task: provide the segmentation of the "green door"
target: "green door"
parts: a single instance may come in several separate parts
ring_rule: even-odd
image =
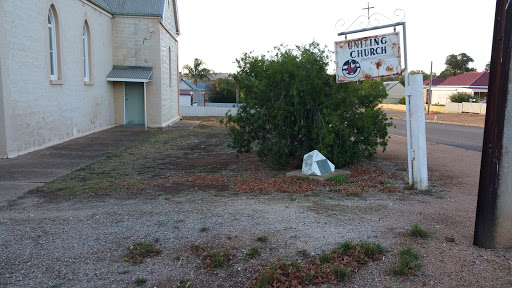
[[[130,125],[145,125],[144,104],[144,83],[134,82],[125,82],[125,124]]]

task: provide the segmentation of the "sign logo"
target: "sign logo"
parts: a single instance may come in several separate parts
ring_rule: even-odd
[[[346,61],[345,61],[342,68],[342,72],[345,77],[349,78],[353,78],[357,76],[360,72],[361,71],[361,67],[359,62],[353,59],[351,59]]]

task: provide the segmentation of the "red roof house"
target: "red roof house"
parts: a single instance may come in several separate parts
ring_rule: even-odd
[[[432,80],[432,104],[445,104],[449,102],[449,96],[458,92],[465,92],[470,93],[482,99],[487,97],[489,74],[488,72],[470,72],[443,79],[438,78]],[[428,94],[429,84],[430,80],[426,80],[423,84],[425,100]]]

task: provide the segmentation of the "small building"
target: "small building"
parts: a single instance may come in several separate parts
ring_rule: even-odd
[[[438,78],[432,80],[432,104],[439,104],[444,105],[452,101],[449,100],[450,95],[460,92],[464,92],[469,93],[484,100],[487,96],[489,77],[489,72],[470,72],[443,79]],[[423,82],[424,98],[426,104],[427,102],[428,93],[429,87],[429,79]]]
[[[392,81],[388,82],[383,82],[384,85],[386,89],[388,96],[384,99],[382,103],[385,104],[399,104],[399,102],[401,98],[405,97],[405,87],[398,81]]]
[[[0,0],[0,7],[0,78],[0,158],[12,157],[119,125],[136,125],[146,127],[164,127],[179,120],[179,83],[177,55],[179,28],[176,0],[16,0],[8,1]]]
[[[180,90],[180,105],[185,106],[191,105],[196,106],[205,106],[206,98],[206,89],[200,89],[194,85],[191,81],[188,80],[181,77],[179,87]],[[182,97],[190,96],[190,105],[186,98],[181,98]],[[182,99],[184,100],[182,105]]]

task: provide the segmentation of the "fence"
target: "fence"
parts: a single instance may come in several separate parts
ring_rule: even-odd
[[[180,112],[181,116],[225,116],[227,112],[228,113],[233,115],[237,113],[238,108],[218,107],[214,107],[208,106],[204,107],[198,106],[180,106]]]

